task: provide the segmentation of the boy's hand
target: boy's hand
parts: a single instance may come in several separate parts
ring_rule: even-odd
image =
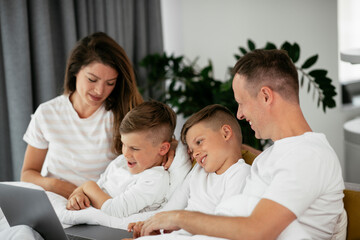
[[[138,221],[140,222],[133,223],[129,223],[128,227],[128,231],[131,232],[132,230],[133,234],[133,239],[137,238],[141,236],[141,230],[144,223],[143,221]]]
[[[90,206],[90,201],[89,199],[82,190],[78,189],[76,189],[71,195],[68,200],[66,208],[69,210],[79,210],[87,208]]]

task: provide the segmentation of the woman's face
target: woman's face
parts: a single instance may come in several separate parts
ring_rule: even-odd
[[[79,105],[87,107],[100,107],[103,103],[108,97],[114,89],[118,75],[117,71],[111,67],[97,62],[93,62],[86,66],[83,66],[77,74],[76,77],[76,89],[74,93],[75,100]]]

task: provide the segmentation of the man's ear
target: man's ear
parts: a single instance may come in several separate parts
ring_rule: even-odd
[[[160,155],[163,156],[167,154],[170,148],[170,143],[168,142],[165,142],[161,143],[161,144],[159,152]]]
[[[223,136],[225,140],[226,140],[230,139],[233,134],[233,133],[232,129],[230,125],[225,124],[225,126],[224,124],[221,128],[222,137]]]
[[[266,86],[265,86],[261,88],[259,93],[261,98],[265,104],[269,104],[272,103],[272,102],[274,98],[274,94],[273,90]]]

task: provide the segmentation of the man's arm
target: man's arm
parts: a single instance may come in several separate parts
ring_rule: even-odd
[[[181,228],[193,234],[206,235],[231,239],[275,239],[296,217],[294,213],[293,213],[285,207],[273,201],[266,199],[261,199],[250,217],[230,217],[210,215],[197,212],[185,211],[175,211],[159,213],[145,222],[141,230],[141,235],[147,235],[160,229],[171,230],[176,230]]]

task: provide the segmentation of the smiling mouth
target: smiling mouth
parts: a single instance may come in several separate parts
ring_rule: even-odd
[[[90,94],[91,99],[94,101],[101,101],[102,97],[98,96],[100,97],[94,96]]]
[[[129,162],[128,160],[127,164],[129,168],[132,168],[138,163],[134,162]]]
[[[201,159],[200,157],[198,163],[201,165],[203,165],[207,157],[207,155],[203,156]]]

